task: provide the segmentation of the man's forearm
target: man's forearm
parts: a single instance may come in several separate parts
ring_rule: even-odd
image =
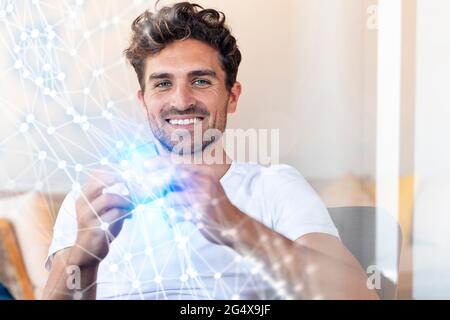
[[[284,293],[287,297],[307,299],[368,299],[377,298],[376,294],[368,290],[366,284],[366,277],[361,268],[348,261],[347,257],[342,257],[338,254],[330,255],[312,249],[294,242],[241,212],[242,213],[238,229],[231,247],[245,257],[249,257],[257,263],[262,264],[263,268],[261,271],[271,278],[280,293]]]
[[[43,299],[54,300],[92,300],[96,298],[96,285],[98,268],[98,264],[95,264],[87,266],[79,266],[75,260],[73,259],[72,248],[57,253],[54,258],[52,270],[51,271],[43,295]]]

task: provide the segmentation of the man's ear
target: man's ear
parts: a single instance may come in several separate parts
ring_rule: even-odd
[[[242,87],[240,83],[237,81],[236,81],[230,91],[229,101],[228,102],[227,109],[227,113],[234,113],[236,110],[238,101],[242,91]]]
[[[137,94],[137,98],[141,106],[144,110],[144,111],[148,116],[148,110],[144,100],[144,92],[140,89],[139,91],[138,89],[136,96]]]
[[[145,108],[144,99],[144,94],[142,90],[140,90],[142,89],[138,90],[136,94],[137,98],[141,105],[141,106]]]

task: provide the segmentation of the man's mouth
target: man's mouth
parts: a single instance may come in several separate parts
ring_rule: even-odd
[[[188,126],[197,124],[204,120],[204,117],[176,117],[172,118],[166,119],[166,123],[167,122],[173,126]]]

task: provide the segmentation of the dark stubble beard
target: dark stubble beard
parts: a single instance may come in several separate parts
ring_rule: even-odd
[[[172,153],[180,141],[171,141],[172,133],[165,132],[163,128],[165,125],[169,126],[164,119],[172,115],[189,115],[193,114],[205,116],[204,121],[209,114],[205,109],[194,106],[182,111],[175,109],[171,109],[160,114],[160,119],[162,123],[164,123],[163,127],[159,127],[153,124],[146,106],[147,113],[147,117],[150,128],[154,136],[166,150]],[[197,147],[198,142],[191,132],[190,133],[191,145],[189,149],[189,154],[194,154],[203,151],[218,139],[203,139],[205,138],[202,131],[201,144],[201,148]],[[206,130],[211,129],[216,129],[222,133],[224,132],[227,122],[226,109],[226,105],[225,105],[222,112],[220,112],[211,128],[207,128]],[[180,148],[178,155],[183,155],[185,148]],[[188,131],[180,129],[180,133]]]

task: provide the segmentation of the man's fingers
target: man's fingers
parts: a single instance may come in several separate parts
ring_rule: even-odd
[[[104,223],[109,223],[107,224],[111,225],[124,219],[129,215],[129,211],[122,209],[117,208],[113,208],[104,213],[101,217],[101,221]]]
[[[126,210],[115,208],[104,213],[101,217],[99,226],[103,231],[107,232],[108,240],[111,241],[119,234],[122,228],[124,221],[130,213]]]
[[[167,193],[164,197],[163,200],[165,206],[170,208],[179,209],[185,209],[193,207],[191,206],[196,206],[198,201],[200,201],[199,196],[195,195],[191,192],[189,192],[189,190],[184,189],[181,191],[176,191]]]
[[[154,172],[150,172],[143,177],[132,178],[127,180],[127,185],[131,195],[133,196],[133,200],[138,203],[146,203],[165,196],[167,193],[182,190],[182,187],[176,178],[176,172],[168,169],[158,170]]]
[[[170,193],[163,198],[165,210],[163,214],[164,219],[171,225],[175,224],[179,222],[188,221],[195,223],[201,221],[203,217],[203,211],[210,202],[198,196],[189,195],[184,192],[174,192]]]
[[[123,182],[123,180],[118,174],[111,171],[107,173],[98,173],[94,174],[90,177],[88,181],[83,187],[81,191],[88,201],[92,201],[101,195],[104,188],[111,186],[115,184]]]
[[[172,227],[178,223],[183,222],[189,222],[196,223],[198,219],[198,215],[196,216],[191,213],[190,210],[179,208],[175,209],[176,208],[168,208],[164,211],[163,212],[163,216],[164,220],[168,223],[170,227]]]
[[[115,194],[103,194],[94,199],[91,203],[92,208],[95,214],[100,215],[104,213],[113,209],[120,209],[126,211],[130,211],[134,209],[134,206],[131,200],[128,196],[123,196]]]

